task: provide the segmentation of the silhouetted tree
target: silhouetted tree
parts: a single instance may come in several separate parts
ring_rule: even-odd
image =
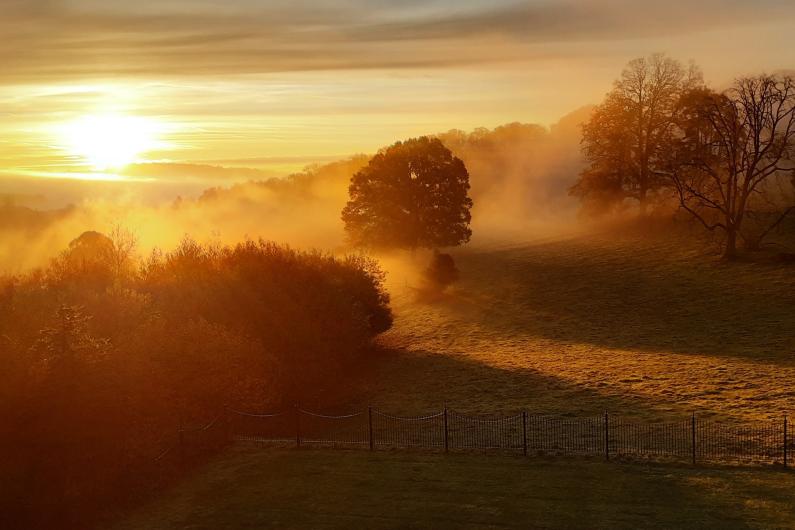
[[[669,153],[675,127],[676,107],[682,93],[702,84],[701,72],[694,66],[685,69],[681,63],[662,54],[655,54],[647,58],[638,58],[629,63],[602,104],[596,108],[591,118],[583,127],[582,149],[588,165],[570,191],[572,195],[580,197],[586,205],[608,209],[618,205],[628,198],[637,200],[642,214],[646,211],[648,201],[655,192],[667,185],[667,177],[662,171]]]
[[[465,164],[455,156],[437,138],[422,137],[397,143],[381,151],[371,159],[367,166],[353,176],[349,188],[350,199],[341,214],[351,242],[356,245],[378,247],[409,248],[425,247],[432,248],[458,245],[469,241],[472,200],[468,197],[469,177]]]
[[[795,152],[795,80],[789,76],[762,76],[738,79],[728,91],[719,94],[708,90],[695,90],[683,98],[680,124],[683,136],[677,143],[670,174],[682,207],[710,231],[722,231],[726,237],[724,257],[732,258],[736,255],[737,241],[747,217],[760,205],[768,202],[768,185],[772,180],[792,175]],[[793,209],[788,207],[762,232],[746,243],[751,247],[758,246],[759,241]]]
[[[137,243],[135,235],[117,224],[112,229],[109,235],[94,231],[86,231],[69,243],[69,247],[58,256],[49,272],[54,280],[62,282],[69,278],[80,278],[86,284],[90,283],[96,286],[106,286],[129,277],[135,266],[134,254]]]
[[[108,236],[96,231],[86,231],[70,242],[66,254],[71,262],[77,265],[86,265],[104,261],[106,256],[112,252],[113,242]]]

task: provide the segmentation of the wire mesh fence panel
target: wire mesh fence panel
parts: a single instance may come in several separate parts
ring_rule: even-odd
[[[692,428],[690,420],[662,423],[643,423],[624,420],[619,417],[611,416],[608,421],[609,441],[609,447],[610,453],[618,456],[641,456],[665,459],[688,460],[692,457]]]
[[[734,425],[715,422],[696,421],[696,456],[698,460],[729,463],[733,461],[746,462],[773,463],[783,462],[784,452],[784,438],[783,425],[772,423],[766,424]]]
[[[294,443],[296,439],[296,415],[294,411],[288,411],[266,414],[258,414],[229,410],[229,428],[233,441],[263,442]]]
[[[604,423],[601,417],[578,418],[573,419],[550,416],[530,415],[527,419],[527,438],[528,450],[536,453],[555,454],[593,455],[603,454],[604,449]]]
[[[299,410],[300,415],[299,428],[300,443],[333,446],[369,446],[369,430],[367,414],[362,412],[353,414],[332,416],[307,411]]]
[[[374,446],[406,447],[436,449],[445,448],[445,420],[443,412],[425,416],[407,417],[394,416],[372,409],[372,429]]]
[[[520,414],[504,417],[470,416],[448,410],[423,416],[397,416],[373,409],[346,415],[325,415],[296,408],[288,411],[270,414],[255,414],[232,410],[202,428],[181,430],[179,446],[166,447],[155,460],[161,461],[178,448],[183,459],[220,446],[228,440],[369,448],[385,447],[466,450],[491,450],[558,455],[620,456],[720,463],[792,463],[793,443],[791,434],[787,439],[785,422],[741,425],[702,421],[695,416],[685,421],[647,423],[609,415],[580,418]]]
[[[483,449],[522,450],[524,445],[523,435],[522,414],[498,418],[476,417],[463,415],[455,412],[448,412],[448,428],[449,448],[454,449]]]

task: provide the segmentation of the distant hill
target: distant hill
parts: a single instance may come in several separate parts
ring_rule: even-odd
[[[10,201],[4,204],[0,204],[0,233],[16,231],[33,232],[45,228],[51,224],[67,217],[76,209],[72,206],[54,210],[40,210],[25,206],[19,206]]]

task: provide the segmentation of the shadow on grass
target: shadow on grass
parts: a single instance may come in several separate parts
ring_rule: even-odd
[[[516,457],[318,450],[262,450],[235,449],[202,470],[195,477],[122,522],[117,529],[314,528],[497,528],[721,528],[730,529],[791,527],[795,521],[789,493],[795,485],[793,474],[759,470],[699,470]]]
[[[574,239],[500,251],[461,250],[455,256],[462,273],[459,302],[463,311],[480,310],[480,324],[499,330],[502,335],[541,337],[563,343],[588,344],[609,348],[734,356],[793,364],[795,360],[782,356],[795,350],[795,278],[791,268],[759,263],[724,263],[680,246],[679,241],[647,241],[639,239],[597,240]],[[449,299],[443,302],[454,312],[456,302]]]
[[[378,359],[373,368],[351,385],[358,386],[349,394],[362,396],[350,407],[362,409],[370,405],[390,413],[415,415],[439,411],[445,407],[465,414],[511,415],[524,410],[532,414],[549,414],[581,417],[597,415],[607,412],[627,417],[644,418],[656,421],[688,418],[692,410],[661,402],[653,405],[646,399],[625,393],[611,393],[608,387],[603,392],[591,389],[522,367],[505,368],[492,366],[464,356],[442,355],[422,351],[384,350],[376,353]]]

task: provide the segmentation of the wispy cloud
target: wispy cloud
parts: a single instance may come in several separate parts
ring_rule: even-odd
[[[0,0],[0,171],[0,191],[8,191],[10,172],[49,174],[86,171],[84,161],[61,146],[56,126],[92,114],[114,113],[145,117],[170,126],[164,139],[170,147],[142,154],[141,161],[177,163],[136,167],[137,175],[168,183],[243,180],[296,171],[306,163],[357,152],[371,152],[398,139],[456,128],[469,129],[514,121],[550,123],[575,108],[600,100],[627,60],[653,52],[664,51],[681,60],[694,59],[703,66],[708,78],[719,87],[737,75],[795,66],[795,2],[791,0],[667,0],[663,2],[635,0]]]
[[[395,69],[448,66],[509,60],[526,56],[528,45],[544,45],[534,53],[556,54],[555,45],[588,41],[615,41],[683,34],[730,26],[746,26],[795,16],[795,3],[787,0],[706,0],[699,2],[678,0],[656,3],[625,0],[591,0],[473,1],[395,2],[364,0],[323,1],[241,0],[222,2],[176,0],[131,3],[119,0],[5,0],[0,26],[5,44],[0,49],[0,82],[15,83],[94,77],[128,76],[223,75],[299,71],[358,69]]]

